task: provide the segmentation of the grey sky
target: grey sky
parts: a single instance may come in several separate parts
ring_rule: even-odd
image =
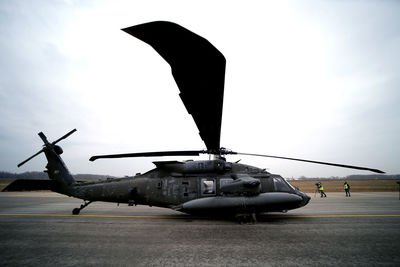
[[[396,1],[270,1],[254,1],[246,4],[242,1],[117,1],[67,1],[0,1],[0,170],[15,172],[44,169],[45,156],[39,156],[21,168],[16,168],[17,164],[40,149],[42,143],[36,133],[42,131],[53,141],[75,127],[79,131],[62,142],[64,160],[73,173],[95,173],[115,175],[129,175],[152,168],[151,161],[163,159],[128,159],[88,162],[90,155],[101,154],[163,150],[200,149],[204,148],[195,125],[182,104],[168,64],[148,45],[122,32],[121,28],[155,20],[173,21],[205,37],[225,55],[227,63],[221,145],[237,151],[294,157],[379,168],[391,174],[399,173],[400,137],[400,77],[400,3]],[[242,157],[242,162],[268,169],[285,177],[310,176],[341,176],[366,172],[263,158]],[[231,156],[227,159],[233,161],[240,158]]]

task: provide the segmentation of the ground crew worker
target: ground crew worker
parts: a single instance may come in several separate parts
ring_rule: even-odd
[[[323,197],[327,197],[324,191],[324,189],[322,183],[319,182],[316,184],[321,196],[321,198]]]
[[[350,186],[345,180],[344,184],[344,188],[346,195],[346,197],[350,197],[351,196],[350,193]]]

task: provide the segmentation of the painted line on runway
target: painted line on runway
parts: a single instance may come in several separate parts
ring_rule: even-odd
[[[7,213],[1,214],[0,212],[0,216],[28,216],[51,217],[81,217],[104,218],[136,218],[175,219],[194,219],[207,218],[205,217],[193,217],[186,215],[182,215],[178,216],[174,215],[83,215],[61,214],[17,214]],[[335,218],[358,217],[400,217],[400,214],[353,214],[349,215],[290,215],[286,216],[278,215],[276,216],[272,215],[260,216],[263,218]]]
[[[196,218],[185,215],[178,216],[174,215],[82,215],[62,214],[1,214],[0,212],[0,216],[31,216],[52,217],[85,217],[106,218],[156,218],[181,219],[185,219]]]
[[[357,217],[400,217],[400,214],[348,214],[346,215],[290,215],[286,216],[278,215],[277,216],[271,215],[262,216],[262,217],[267,218],[334,218]]]

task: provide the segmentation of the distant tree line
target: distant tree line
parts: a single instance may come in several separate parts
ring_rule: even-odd
[[[376,179],[400,179],[400,174],[390,175],[384,175],[380,174],[378,175],[372,174],[368,174],[370,175],[351,175],[344,177],[333,176],[331,177],[308,177],[302,176],[296,179],[299,180],[319,180],[324,179],[343,180],[347,179],[350,180],[362,180],[369,179],[367,180]]]
[[[33,179],[37,180],[48,179],[48,174],[43,172],[34,172],[14,173],[0,171],[0,179]],[[116,177],[105,175],[82,174],[77,174],[72,176],[77,180],[94,180],[112,178],[116,178]]]

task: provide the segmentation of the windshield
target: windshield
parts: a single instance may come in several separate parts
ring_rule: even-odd
[[[285,180],[288,185],[294,190],[296,190],[296,188],[287,181]]]
[[[283,179],[284,178],[279,177],[275,177],[273,178],[274,182],[275,191],[280,192],[289,192],[293,191],[289,188],[288,182],[287,184]]]

